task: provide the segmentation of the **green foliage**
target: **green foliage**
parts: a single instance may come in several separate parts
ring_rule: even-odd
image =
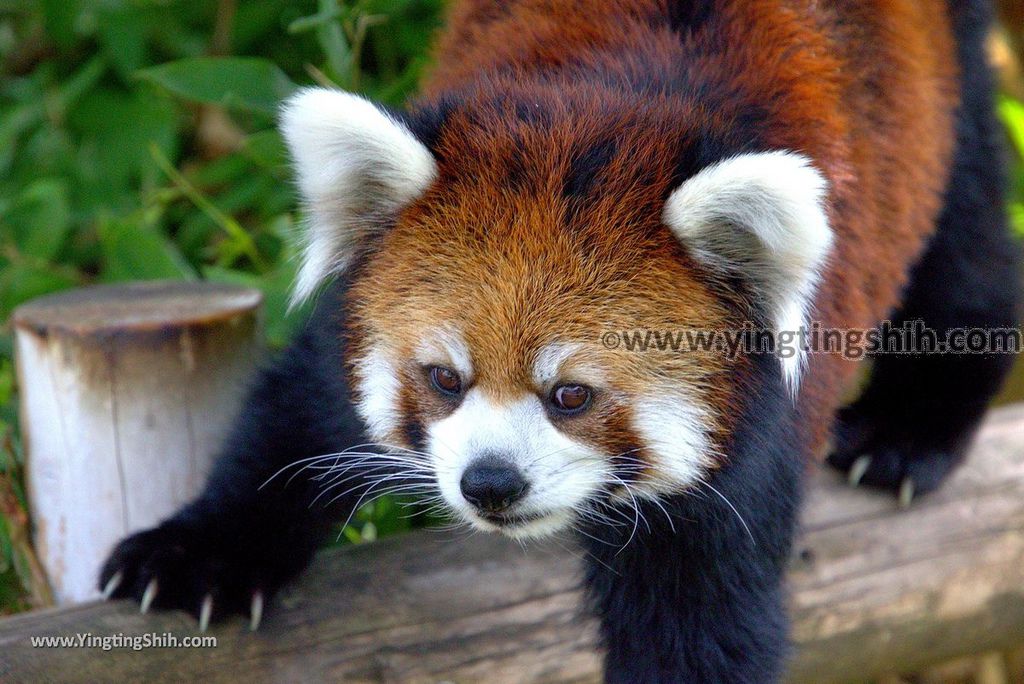
[[[1009,214],[1012,225],[1017,235],[1024,239],[1024,103],[1006,96],[1002,96],[999,102],[999,113],[1006,126],[1009,138],[1015,150],[1014,161],[1011,172],[1011,193],[1009,205]]]
[[[266,297],[266,333],[272,346],[284,345],[303,312],[288,313],[287,296],[295,272],[292,238],[299,220],[290,173],[274,120],[277,104],[300,84],[338,85],[396,105],[408,95],[424,65],[429,36],[439,22],[440,0],[0,0],[0,323],[0,504],[0,612],[23,608],[32,587],[22,544],[25,508],[14,406],[16,392],[8,317],[16,305],[41,294],[86,284],[141,279],[184,278],[236,283],[261,289]],[[362,510],[341,538],[359,541],[409,528],[406,510],[391,501]]]
[[[135,72],[138,78],[157,84],[176,96],[192,101],[228,107],[245,109],[273,116],[280,101],[295,89],[295,85],[278,67],[268,60],[256,58],[195,57],[179,60]]]

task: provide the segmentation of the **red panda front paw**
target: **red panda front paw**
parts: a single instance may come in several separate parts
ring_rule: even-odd
[[[236,545],[217,543],[207,537],[171,522],[134,534],[121,541],[109,556],[100,573],[99,586],[105,598],[132,598],[139,602],[141,611],[145,613],[151,608],[184,609],[198,618],[200,630],[205,631],[210,623],[234,613],[249,616],[251,630],[256,630],[262,618],[264,602],[276,587],[271,585],[247,553],[239,552]]]
[[[887,429],[880,421],[864,414],[855,407],[849,407],[839,413],[834,431],[834,448],[827,458],[829,465],[846,474],[851,486],[867,485],[896,492],[901,508],[908,508],[915,497],[936,490],[963,459],[963,450],[955,445],[937,444],[926,436],[918,438]]]
[[[857,486],[862,484],[895,491],[901,507],[908,508],[915,497],[937,489],[963,458],[955,451],[922,447],[916,447],[912,444],[887,446],[881,445],[867,453],[857,454],[834,452],[828,457],[829,464],[846,473],[852,486]]]

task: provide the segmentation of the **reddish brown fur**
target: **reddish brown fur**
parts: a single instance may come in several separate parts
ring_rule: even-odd
[[[659,0],[524,0],[502,3],[467,0],[456,4],[437,51],[437,65],[424,90],[426,103],[457,100],[438,141],[440,180],[406,212],[369,257],[372,265],[355,284],[355,296],[363,305],[355,323],[366,332],[370,321],[388,320],[390,342],[408,353],[426,329],[455,322],[466,335],[482,389],[495,396],[531,391],[532,352],[552,338],[590,341],[590,354],[613,373],[615,386],[640,391],[662,372],[701,386],[721,433],[729,431],[729,407],[738,400],[742,375],[717,356],[647,355],[601,349],[600,336],[605,330],[739,327],[743,318],[735,291],[698,268],[659,220],[664,199],[679,180],[671,174],[679,140],[715,133],[742,137],[744,109],[756,108],[760,149],[793,149],[811,157],[830,182],[829,213],[837,240],[816,303],[818,320],[828,327],[870,327],[896,305],[908,269],[934,225],[951,150],[956,79],[951,32],[943,0],[720,0],[709,22],[685,37],[650,19],[666,11]],[[815,444],[824,444],[835,408],[856,366],[836,356],[811,356],[798,401]],[[678,67],[680,63],[709,82],[729,84],[730,96],[695,101],[663,93],[637,93],[609,82]],[[614,159],[596,181],[595,197],[581,204],[562,196],[562,182],[576,154],[610,138],[619,143]],[[606,434],[624,429],[615,400],[589,419]],[[610,75],[607,81],[549,77],[554,69],[573,67]],[[539,124],[509,102],[538,104]]]

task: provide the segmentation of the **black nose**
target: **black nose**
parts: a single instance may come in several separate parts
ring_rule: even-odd
[[[520,472],[510,463],[504,460],[495,458],[485,458],[472,462],[464,472],[460,483],[461,491],[466,500],[482,511],[495,513],[505,510],[525,494],[528,484]]]

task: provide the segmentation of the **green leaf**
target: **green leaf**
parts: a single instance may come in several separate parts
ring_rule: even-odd
[[[221,246],[232,254],[222,254],[221,265],[231,264],[237,256],[246,255],[259,270],[264,272],[270,269],[257,248],[250,233],[243,228],[233,217],[224,213],[200,190],[179,171],[170,162],[155,146],[151,146],[150,152],[162,171],[169,177],[176,187],[212,220],[218,224],[229,237]]]
[[[124,79],[130,78],[134,72],[143,66],[146,57],[147,17],[139,8],[130,6],[113,6],[105,8],[99,12],[97,27],[99,40],[109,61]]]
[[[340,22],[332,18],[316,27],[317,39],[325,55],[330,75],[348,85],[352,70],[353,55]],[[339,6],[335,0],[318,0],[318,7],[321,14],[326,15]]]
[[[343,534],[348,541],[354,544],[358,544],[363,541],[360,533],[358,529],[351,525],[347,525],[343,530]]]
[[[1024,239],[1024,202],[1011,202],[1009,206],[1009,215],[1012,228],[1015,233],[1019,238]]]
[[[157,84],[178,96],[189,100],[212,104],[240,107],[273,115],[279,102],[293,92],[296,86],[275,64],[266,59],[229,57],[198,57],[180,60],[138,71],[136,75],[140,78]]]
[[[63,113],[74,105],[76,101],[95,86],[106,71],[105,61],[100,57],[95,57],[62,84],[55,96],[48,104],[47,109],[51,115],[63,116]]]
[[[287,163],[287,155],[285,146],[280,134],[274,130],[266,130],[249,135],[246,140],[243,152],[247,157],[260,166],[273,170],[284,168]]]
[[[5,358],[0,358],[0,406],[8,404],[12,398],[14,387],[14,371],[10,360]],[[6,425],[0,425],[0,435],[6,429]]]
[[[88,199],[100,206],[113,204],[113,199],[146,183],[154,184],[159,178],[159,171],[150,154],[150,145],[155,144],[165,156],[174,156],[177,150],[178,106],[173,100],[146,87],[129,92],[111,88],[100,88],[86,95],[71,112],[70,123],[73,130],[81,135],[80,153],[83,164],[80,181],[89,193]]]
[[[35,297],[72,287],[77,283],[69,274],[41,265],[20,262],[4,267],[0,272],[0,319],[6,319],[15,307]]]
[[[68,49],[72,47],[76,41],[76,35],[75,24],[79,17],[81,6],[80,0],[42,0],[40,4],[43,14],[46,31],[49,37],[61,48]]]
[[[13,240],[18,250],[23,254],[38,260],[52,260],[66,239],[71,228],[67,186],[62,180],[43,178],[30,183],[20,195],[9,212],[4,213],[0,218],[13,233]]]
[[[1024,103],[1008,97],[1001,97],[998,104],[998,111],[1006,126],[1019,156],[1024,157]]]
[[[104,74],[105,64],[101,58],[94,58],[63,82],[55,93],[46,92],[41,85],[29,84],[29,92],[25,92],[19,99],[19,103],[6,111],[0,110],[0,177],[4,174],[13,163],[19,150],[18,138],[43,122],[47,119],[61,119],[69,108],[86,92],[93,87]],[[46,64],[37,70],[44,71]]]
[[[132,215],[120,218],[106,217],[100,220],[98,230],[104,263],[102,277],[103,281],[148,280],[170,278],[194,278],[195,274],[175,246],[158,231],[154,219],[137,212]]]
[[[18,150],[17,141],[19,137],[42,121],[45,115],[45,108],[41,100],[19,103],[0,113],[0,173],[5,173],[15,160],[15,155]]]

